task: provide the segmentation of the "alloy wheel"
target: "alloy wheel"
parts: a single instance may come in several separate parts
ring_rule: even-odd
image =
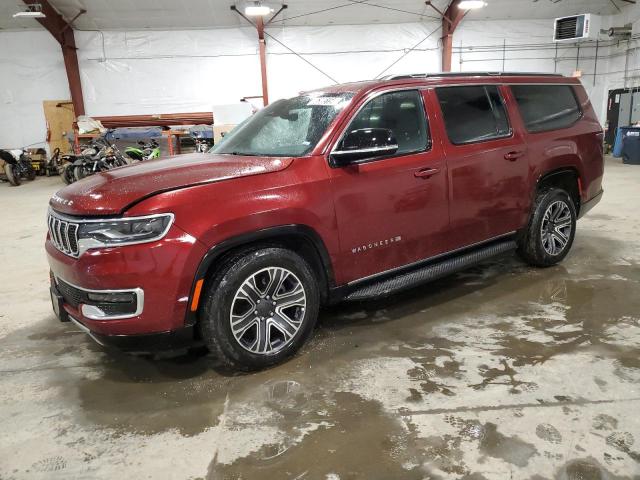
[[[307,300],[305,289],[298,277],[291,271],[281,267],[269,267],[260,270],[245,279],[234,295],[230,313],[230,325],[234,338],[243,348],[255,354],[270,355],[279,352],[290,343],[302,326]]]
[[[569,206],[565,201],[557,200],[549,205],[544,214],[541,227],[541,235],[542,245],[545,251],[550,255],[558,255],[563,252],[570,240],[572,227],[572,214]]]

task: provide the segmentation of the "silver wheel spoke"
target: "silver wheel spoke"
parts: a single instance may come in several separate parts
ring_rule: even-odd
[[[246,278],[236,292],[231,306],[230,321],[232,333],[240,346],[253,353],[266,355],[275,353],[286,347],[299,331],[305,314],[306,302],[306,294],[304,286],[294,273],[282,267],[267,267]],[[263,289],[258,286],[267,284]]]
[[[266,353],[270,348],[270,330],[265,320],[259,320],[256,337],[252,350],[258,353]]]
[[[243,323],[241,326],[238,326],[233,329],[234,335],[238,338],[243,338],[249,329],[250,329],[255,326],[258,321],[260,321],[256,318],[255,317],[248,319],[248,321]]]
[[[270,282],[266,290],[266,291],[270,296],[274,297],[279,290],[282,284],[289,275],[289,272],[283,269],[275,268],[269,271],[270,277]]]
[[[273,298],[278,301],[278,305],[282,307],[297,306],[303,306],[306,302],[306,298],[304,290],[301,284],[298,284],[296,288],[290,292],[285,293]]]
[[[568,241],[568,236],[563,232],[562,232],[560,228],[556,227],[554,230],[554,234],[562,244],[561,247],[565,247],[564,246]]]
[[[262,295],[255,283],[255,279],[252,277],[242,285],[237,295],[241,299],[248,301],[252,306],[254,308],[258,299],[260,299]]]
[[[273,326],[277,329],[284,335],[286,340],[287,340],[294,336],[297,331],[299,326],[290,319],[284,314],[278,311],[273,317]]]
[[[571,237],[573,218],[570,208],[565,201],[557,200],[547,207],[541,223],[541,242],[544,249],[549,255],[559,255],[567,246]]]

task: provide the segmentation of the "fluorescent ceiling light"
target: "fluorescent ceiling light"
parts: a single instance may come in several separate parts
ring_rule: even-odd
[[[463,0],[458,4],[458,8],[466,10],[477,9],[485,7],[488,4],[483,0]]]
[[[32,4],[27,6],[27,11],[18,12],[13,15],[13,18],[46,18],[46,15],[42,11],[42,6],[39,4]]]
[[[43,12],[37,11],[27,11],[23,12],[14,13],[13,18],[46,18],[46,16]]]
[[[267,5],[262,4],[259,0],[246,5],[244,11],[245,15],[250,16],[265,16],[269,14],[273,11],[272,8]]]

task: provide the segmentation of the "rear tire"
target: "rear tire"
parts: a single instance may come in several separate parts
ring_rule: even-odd
[[[87,172],[84,166],[80,165],[75,167],[74,166],[73,173],[74,179],[77,181],[87,177]]]
[[[21,183],[20,174],[19,176],[18,165],[10,163],[6,163],[4,167],[5,174],[10,184],[14,186],[19,186]]]
[[[296,253],[286,249],[273,247],[244,251],[230,258],[210,280],[204,300],[199,326],[206,346],[227,366],[237,370],[257,370],[279,363],[296,353],[310,336],[317,320],[320,300],[317,281],[308,263]]]
[[[537,195],[533,206],[533,210],[529,224],[519,243],[518,253],[528,264],[539,267],[547,267],[557,264],[565,258],[571,247],[574,239],[576,226],[576,214],[575,205],[569,194],[564,190],[556,188],[541,190]]]

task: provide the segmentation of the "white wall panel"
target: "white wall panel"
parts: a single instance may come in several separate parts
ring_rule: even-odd
[[[70,97],[62,55],[59,45],[47,31],[29,31],[27,32],[0,32],[0,148],[14,147],[15,148],[44,141],[46,134],[46,124],[44,116],[42,101],[66,99]]]
[[[248,27],[201,30],[118,32],[79,31],[76,37],[86,110],[89,115],[147,114],[211,110],[212,105],[236,102],[243,96],[260,95],[261,87],[256,30]],[[270,100],[295,95],[300,91],[330,85],[333,81],[279,44],[283,43],[340,83],[373,78],[401,57],[385,74],[398,73],[433,72],[440,70],[440,33],[437,21],[383,25],[346,25],[295,27],[272,27],[267,30],[276,40],[266,37]],[[0,32],[0,146],[18,146],[43,140],[45,132],[41,100],[68,98],[69,94],[60,48],[46,31]],[[453,71],[503,70],[572,73],[576,66],[576,48],[561,46],[556,53],[552,38],[553,20],[465,20],[454,35]],[[583,72],[583,82],[599,115],[603,119],[607,89],[640,84],[640,53],[635,50],[637,41],[621,42],[619,47],[600,47],[596,86],[593,85],[593,45],[582,45],[578,65]],[[618,25],[634,19],[639,33],[640,6],[625,7],[622,15],[605,18],[605,24]],[[631,47],[628,60],[629,78],[624,79],[624,72],[626,47]],[[415,51],[408,50],[422,41]]]

